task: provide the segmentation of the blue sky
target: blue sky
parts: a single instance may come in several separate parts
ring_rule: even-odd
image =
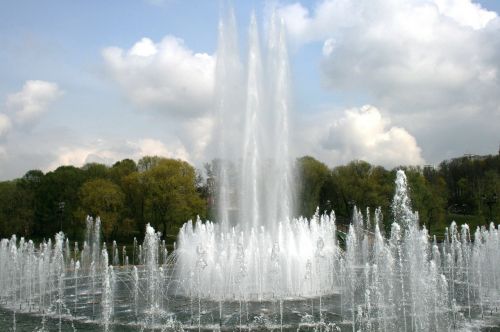
[[[465,153],[496,153],[500,142],[500,110],[498,92],[500,77],[500,2],[493,0],[474,2],[467,0],[384,0],[256,1],[234,1],[243,54],[250,12],[255,9],[263,31],[270,7],[276,8],[285,20],[289,31],[290,57],[293,71],[296,121],[296,155],[311,154],[332,166],[353,159],[363,159],[386,166],[433,163]],[[184,40],[171,42],[184,50],[178,61],[196,61],[196,53],[207,55],[204,65],[209,66],[215,55],[217,43],[217,25],[220,9],[220,1],[143,0],[131,1],[33,1],[0,1],[0,179],[21,176],[26,170],[36,168],[47,171],[67,162],[79,165],[90,161],[111,162],[127,157],[138,158],[145,154],[158,154],[186,159],[198,165],[211,157],[199,143],[210,139],[209,116],[205,109],[207,88],[188,72],[174,71],[176,75],[193,81],[193,87],[181,92],[168,78],[157,83],[154,76],[136,72],[145,69],[167,78],[174,67],[137,66],[134,59],[126,56],[106,58],[105,51],[112,47],[121,49],[125,55],[143,38],[148,38],[159,49],[165,35]],[[132,92],[149,85],[152,90],[161,94],[163,88],[172,88],[174,102],[162,98],[148,101]],[[198,108],[187,116],[175,106]],[[167,49],[158,53],[167,58],[174,55]],[[196,102],[191,96],[204,96]],[[330,52],[327,45],[335,45]]]

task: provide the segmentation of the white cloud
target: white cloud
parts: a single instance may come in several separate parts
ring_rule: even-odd
[[[429,1],[407,0],[325,0],[319,3],[312,14],[299,4],[282,7],[281,14],[285,17],[290,34],[297,43],[324,41],[322,70],[325,84],[336,90],[366,90],[381,101],[385,107],[405,105],[407,110],[426,110],[431,107],[440,107],[452,100],[459,103],[475,100],[479,94],[490,94],[499,88],[500,24],[496,13],[484,9],[469,0],[437,0]]]
[[[474,3],[469,0],[436,0],[434,1],[438,8],[440,13],[451,18],[461,25],[471,27],[475,29],[480,29],[485,27],[489,22],[497,17],[495,12],[485,10],[478,3]]]
[[[4,114],[0,113],[0,139],[5,136],[12,126],[9,117]]]
[[[14,121],[19,124],[23,124],[30,123],[38,118],[49,109],[50,105],[64,93],[59,88],[57,84],[39,80],[30,80],[25,82],[21,91],[8,95],[6,102],[6,108],[8,112],[12,114]]]
[[[431,0],[425,1],[415,0],[324,0],[317,2],[312,12],[301,4],[297,3],[282,6],[278,8],[279,14],[286,21],[288,32],[294,42],[301,43],[312,41],[320,41],[339,34],[340,29],[356,29],[361,26],[374,28],[371,32],[377,34],[381,37],[388,27],[395,23],[399,24],[403,35],[408,33],[420,38],[430,37],[429,32],[433,32],[436,23],[455,24],[477,30],[484,28],[489,23],[499,17],[496,13],[483,8],[478,4],[470,0]]]
[[[288,33],[293,43],[298,45],[312,41],[321,41],[334,36],[338,28],[354,26],[356,22],[360,22],[362,12],[361,7],[356,0],[325,0],[317,3],[313,15],[308,9],[298,2],[293,4],[285,5],[278,8],[279,15],[285,20]]]
[[[335,40],[331,38],[330,38],[326,40],[325,41],[323,44],[323,55],[326,56],[330,56],[334,50],[335,48]]]
[[[479,125],[480,121],[472,119],[470,114],[472,109],[475,118],[497,119],[500,99],[500,20],[497,14],[470,0],[323,0],[310,10],[300,4],[281,6],[280,13],[285,18],[291,39],[297,45],[312,42],[323,42],[323,58],[320,68],[325,87],[345,96],[356,102],[370,103],[381,107],[395,123],[410,130],[422,146],[425,158],[432,162],[440,161],[445,157],[458,155],[466,152],[457,132],[444,134],[446,128],[460,128],[473,138],[475,145],[467,147],[469,152],[484,153],[498,143],[499,123],[494,121]],[[446,150],[436,148],[436,142],[446,142]]]
[[[55,153],[55,158],[45,168],[46,171],[53,170],[62,165],[72,165],[80,167],[87,163],[96,162],[110,165],[117,161],[127,158],[138,160],[144,156],[158,156],[185,160],[190,162],[190,156],[184,147],[180,142],[175,140],[169,141],[168,145],[159,140],[150,138],[145,138],[136,140],[120,141],[99,140],[84,144],[59,147]]]
[[[214,122],[213,117],[210,113],[209,115],[191,120],[192,121],[186,121],[180,125],[177,135],[190,154],[190,160],[196,164],[203,163],[214,157],[213,151],[208,151],[213,147],[212,140]]]
[[[303,128],[302,138],[306,141],[301,152],[306,155],[312,152],[319,158],[331,164],[342,164],[356,159],[387,167],[394,167],[400,165],[420,165],[424,163],[421,152],[416,140],[408,131],[403,128],[391,125],[391,121],[388,117],[384,117],[378,109],[372,106],[366,105],[362,107],[345,110],[338,118],[332,113],[328,113],[316,118]]]
[[[426,111],[432,108],[475,102],[480,94],[490,94],[499,87],[498,72],[498,63],[492,60],[500,56],[500,52],[490,40],[488,31],[469,28],[440,14],[436,6],[421,2],[408,4],[402,1],[391,10],[383,13],[367,14],[361,24],[342,30],[342,36],[336,38],[334,46],[324,58],[322,68],[325,83],[333,89],[366,91],[388,108],[396,107],[409,111]]]
[[[140,108],[152,108],[168,114],[183,117],[196,117],[206,112],[210,107],[212,99],[214,76],[214,68],[215,64],[214,57],[205,53],[195,53],[185,46],[183,40],[172,36],[166,36],[158,44],[147,38],[143,38],[136,43],[127,51],[117,47],[109,47],[103,50],[103,55],[107,69],[111,76],[121,87],[125,96],[129,98]]]
[[[161,156],[171,158],[180,159],[188,161],[190,160],[190,156],[183,145],[179,142],[170,142],[172,145],[167,147],[164,143],[159,140],[147,138],[145,139],[141,139],[136,142],[128,142],[129,147],[133,152],[137,159],[144,156]]]
[[[25,130],[19,130],[28,126],[29,129],[42,115],[48,111],[50,107],[63,93],[59,88],[57,84],[39,80],[29,80],[24,83],[21,91],[7,95],[5,103],[5,113],[0,113],[0,158],[2,162],[0,169],[0,179],[6,175],[13,174],[12,170],[20,167],[23,161],[19,162],[17,155],[18,151],[23,149],[15,138],[11,143],[11,137],[27,136]],[[30,149],[35,149],[34,145],[30,145]]]
[[[211,140],[213,119],[212,113],[215,67],[215,56],[204,53],[195,53],[186,47],[181,39],[171,36],[167,36],[157,43],[148,38],[143,38],[127,50],[115,47],[110,47],[103,50],[103,55],[107,69],[113,80],[118,83],[124,95],[139,108],[153,110],[169,116],[167,127],[170,133],[178,144],[178,148],[169,149],[169,154],[177,150],[174,154],[180,158],[187,159],[194,163],[204,162],[211,157],[208,151]],[[161,151],[160,147],[150,142],[143,142],[143,148],[157,149]]]

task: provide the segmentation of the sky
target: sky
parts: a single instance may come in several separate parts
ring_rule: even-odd
[[[81,166],[89,162],[113,163],[118,160],[153,155],[184,159],[199,167],[214,157],[210,152],[214,72],[221,1],[193,0],[106,0],[70,1],[2,0],[0,6],[0,181],[20,177],[29,169],[53,170],[62,164]],[[238,23],[242,58],[246,47],[246,34],[251,13],[255,10],[263,36],[270,13],[275,10],[286,23],[293,82],[293,138],[294,156],[311,155],[331,166],[359,159],[385,166],[438,164],[442,160],[468,154],[497,154],[500,143],[500,0],[380,0],[234,1],[233,5]]]

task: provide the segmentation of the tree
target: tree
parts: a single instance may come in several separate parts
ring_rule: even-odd
[[[78,218],[84,219],[87,214],[93,217],[100,217],[104,237],[108,240],[112,236],[119,224],[120,219],[124,203],[124,194],[118,186],[109,180],[105,179],[93,179],[84,183],[79,191],[80,205],[78,212]]]
[[[124,214],[133,221],[132,223],[135,227],[136,231],[140,233],[144,231],[146,223],[145,214],[145,204],[147,189],[144,182],[144,174],[136,171],[122,177],[121,186],[125,196],[125,208]]]
[[[327,166],[314,158],[306,155],[305,157],[299,158],[296,163],[298,179],[297,184],[298,202],[298,214],[310,218],[315,212],[320,205],[320,196],[322,189],[330,174],[330,171]]]
[[[196,173],[194,168],[185,161],[170,159],[159,159],[154,167],[150,168],[141,174],[142,179],[145,190],[145,218],[157,227],[161,225],[165,236],[176,232],[181,225],[188,220],[194,218],[198,215],[205,217],[206,211],[206,204],[197,191],[196,184]]]
[[[98,163],[86,163],[81,169],[86,172],[85,173],[87,179],[106,178],[107,178],[108,174],[108,168],[106,165]]]
[[[74,239],[81,238],[85,220],[76,218],[75,212],[79,204],[79,198],[78,194],[80,187],[86,180],[85,171],[79,168],[72,166],[61,166],[54,171],[48,173],[41,179],[38,191],[36,193],[37,209],[35,226],[37,234],[44,237],[52,237],[57,231],[62,230],[69,234]]]
[[[109,174],[112,181],[116,184],[121,185],[122,179],[132,173],[137,172],[137,165],[133,160],[129,159],[124,159],[124,160],[116,162],[109,170]]]
[[[25,174],[18,182],[19,185],[26,189],[33,190],[37,190],[39,187],[42,180],[44,176],[43,172],[39,170],[31,170],[25,173]]]
[[[38,170],[30,170],[21,178],[15,181],[17,188],[16,193],[17,199],[16,197],[15,205],[17,208],[16,218],[23,229],[22,234],[27,237],[32,235],[34,228],[38,212],[38,203],[35,196],[38,194],[44,175],[42,171]]]
[[[159,162],[166,159],[158,156],[143,156],[138,162],[137,167],[139,172],[144,172],[150,170],[156,166],[157,166]]]
[[[0,238],[9,237],[13,234],[24,236],[30,235],[30,227],[31,225],[29,221],[32,216],[30,211],[24,209],[23,197],[15,181],[0,182]]]
[[[206,165],[204,177],[186,162],[153,156],[146,156],[137,163],[129,159],[118,161],[111,167],[96,163],[87,164],[81,168],[64,166],[46,174],[38,170],[30,170],[21,178],[10,181],[0,182],[0,237],[9,237],[13,233],[38,239],[52,236],[61,229],[71,238],[79,241],[83,236],[86,214],[100,215],[103,219],[106,235],[130,240],[132,234],[143,233],[146,223],[150,222],[166,234],[175,236],[183,222],[198,215],[205,218],[209,207],[213,217],[216,213],[217,185],[223,163],[227,172],[229,184],[235,186],[238,180],[235,164],[225,161],[215,160]],[[446,224],[453,220],[462,223],[467,222],[473,228],[498,217],[500,209],[500,155],[490,156],[469,156],[443,161],[437,169],[430,167],[405,167],[409,183],[413,209],[419,211],[421,222],[427,225],[429,231],[441,233]],[[297,172],[300,177],[297,183],[297,212],[310,217],[318,205],[321,211],[335,210],[338,223],[349,223],[354,205],[363,210],[380,206],[384,216],[391,216],[390,205],[394,191],[395,169],[390,171],[363,161],[355,161],[332,169],[308,155],[297,160]],[[113,200],[103,200],[109,191]],[[387,218],[386,227],[390,227],[391,218]]]
[[[498,222],[498,218],[500,210],[498,202],[498,197],[500,194],[500,173],[493,170],[486,171],[482,180],[482,192],[480,193],[481,207],[481,212],[486,218],[487,222]]]
[[[390,204],[394,189],[393,187],[395,174],[388,171],[381,167],[375,167],[364,161],[353,161],[347,165],[334,168],[329,184],[329,185],[336,189],[332,190],[329,197],[339,219],[349,220],[351,218],[354,205],[361,209],[381,207],[384,215],[388,215],[390,210]]]

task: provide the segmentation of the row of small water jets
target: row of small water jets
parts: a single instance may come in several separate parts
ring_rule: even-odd
[[[393,210],[396,218],[387,237],[382,234],[380,209],[364,215],[356,209],[343,247],[337,242],[335,215],[316,215],[311,219],[296,219],[281,223],[277,235],[267,234],[264,228],[247,234],[236,228],[222,234],[217,225],[207,222],[187,223],[179,234],[179,247],[170,253],[153,228],[148,225],[143,245],[135,245],[128,251],[113,244],[111,260],[105,245],[100,242],[100,220],[87,219],[87,237],[80,252],[77,242],[72,246],[62,233],[57,234],[53,243],[50,239],[37,245],[22,238],[3,239],[0,243],[0,304],[13,312],[28,312],[62,322],[75,320],[97,322],[107,331],[112,326],[122,324],[163,330],[240,328],[250,330],[264,326],[273,329],[294,328],[337,329],[372,331],[435,331],[450,330],[492,314],[500,304],[500,251],[499,230],[493,225],[476,229],[472,239],[468,226],[451,224],[442,243],[430,239],[427,230],[418,226],[418,215],[410,210],[404,173],[399,172]]]

